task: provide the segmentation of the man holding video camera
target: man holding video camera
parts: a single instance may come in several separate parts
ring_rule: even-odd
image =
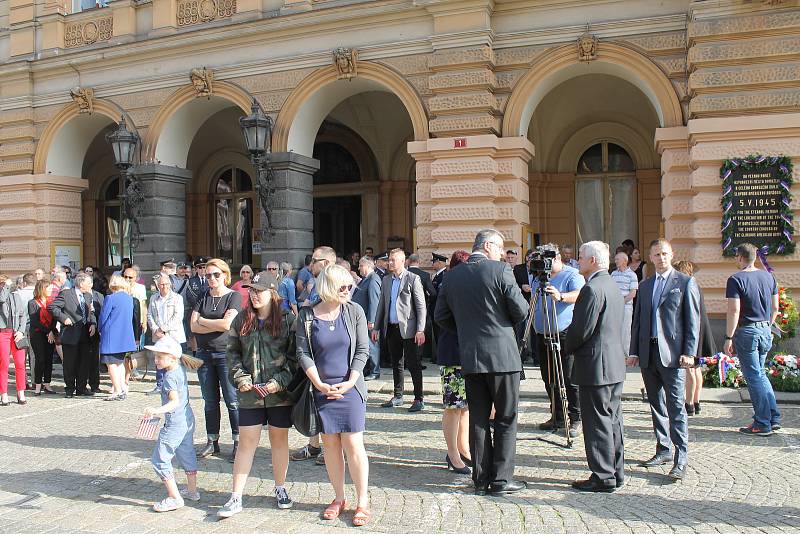
[[[533,325],[535,332],[536,350],[539,355],[541,374],[551,403],[551,419],[538,425],[541,430],[554,430],[563,429],[565,425],[562,403],[558,387],[558,379],[552,359],[555,355],[548,353],[546,334],[557,336],[561,347],[564,346],[566,332],[572,321],[574,305],[579,293],[585,282],[578,270],[563,263],[558,246],[554,244],[547,244],[537,247],[533,254],[528,269],[531,274],[531,290],[533,295],[543,285],[546,302],[541,297],[537,300]],[[581,429],[578,386],[572,383],[571,376],[575,356],[562,351],[561,356],[563,377],[566,390],[570,437],[577,437]],[[552,321],[554,306],[556,321]],[[548,312],[543,314],[543,307]]]

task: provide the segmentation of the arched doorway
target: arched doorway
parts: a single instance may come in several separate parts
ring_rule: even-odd
[[[362,180],[359,167],[353,155],[341,144],[323,141],[315,143],[313,157],[319,161],[320,167],[313,177],[315,191],[314,204],[314,233],[315,243],[326,243],[342,254],[361,250],[361,222],[362,200],[360,194],[347,194],[357,192],[337,187],[343,184],[357,184]]]
[[[129,219],[120,220],[121,206],[120,196],[123,191],[123,184],[120,177],[111,177],[107,180],[100,198],[96,206],[98,218],[97,232],[99,257],[96,263],[99,267],[108,267],[121,265],[122,258],[132,258],[131,241],[131,228]]]

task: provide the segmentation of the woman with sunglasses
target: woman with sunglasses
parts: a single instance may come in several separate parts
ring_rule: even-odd
[[[249,297],[247,288],[247,284],[249,284],[253,276],[253,269],[248,265],[243,265],[240,271],[240,280],[234,283],[231,287],[231,289],[238,292],[242,298],[242,308],[246,307],[249,302]]]
[[[315,388],[315,400],[321,422],[326,468],[335,493],[335,500],[323,511],[323,519],[335,520],[347,506],[344,489],[345,475],[345,453],[351,477],[356,489],[356,507],[353,519],[353,526],[365,526],[370,520],[368,485],[369,466],[363,439],[365,424],[367,390],[363,375],[363,369],[369,357],[369,342],[366,318],[361,306],[350,301],[353,280],[348,270],[338,265],[327,265],[317,277],[317,292],[321,300],[315,306],[300,308],[297,331],[297,351],[299,363]]]
[[[250,303],[233,322],[227,347],[227,357],[231,380],[238,391],[240,432],[240,444],[233,467],[233,489],[230,499],[217,513],[217,517],[228,518],[242,510],[242,496],[260,439],[263,426],[267,425],[275,485],[274,492],[278,509],[290,509],[293,504],[285,486],[289,460],[289,430],[292,426],[292,397],[287,389],[297,369],[294,329],[295,316],[283,310],[278,292],[279,280],[274,274],[261,272],[244,287],[250,292]]]
[[[221,452],[218,441],[221,421],[220,400],[220,388],[227,408],[234,442],[230,462],[234,461],[238,445],[239,429],[238,403],[237,392],[229,378],[229,370],[226,358],[226,347],[229,337],[228,332],[234,319],[242,308],[241,294],[226,287],[231,283],[231,272],[227,263],[220,259],[212,259],[206,263],[206,277],[209,289],[195,305],[190,320],[191,331],[195,334],[197,345],[197,357],[203,360],[203,364],[197,371],[205,407],[205,419],[207,435],[207,443],[197,454],[202,457]]]

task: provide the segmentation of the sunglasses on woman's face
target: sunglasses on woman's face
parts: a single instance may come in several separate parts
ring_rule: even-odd
[[[346,285],[344,286],[340,286],[338,290],[338,292],[342,293],[343,292],[350,292],[353,286],[351,285]]]
[[[279,269],[275,267],[269,267],[265,270],[270,271],[276,271]]]
[[[135,276],[124,276],[124,279],[129,280],[135,280]]]
[[[217,279],[221,278],[223,275],[224,274],[220,271],[210,272],[207,271],[207,276]]]

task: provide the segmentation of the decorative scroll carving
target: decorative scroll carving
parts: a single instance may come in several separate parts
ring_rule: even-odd
[[[79,113],[85,113],[92,114],[93,110],[93,88],[84,88],[77,86],[70,90],[71,99],[79,106]]]
[[[229,18],[237,12],[237,5],[236,0],[179,0],[177,7],[177,22],[179,27],[203,23],[222,18]]]
[[[205,67],[201,68],[195,68],[190,71],[190,76],[191,82],[195,90],[197,97],[210,97],[213,93],[213,77],[214,79],[213,71]]]
[[[351,79],[357,76],[357,58],[358,54],[356,49],[352,48],[344,48],[340,47],[333,50],[333,62],[337,69],[337,79]]]
[[[579,61],[584,61],[588,62],[597,59],[598,37],[590,33],[588,23],[587,25],[587,29],[577,40],[578,57]]]
[[[64,48],[72,48],[91,44],[100,41],[109,41],[113,35],[113,19],[111,16],[83,22],[78,22],[67,25],[65,29],[65,39]]]

